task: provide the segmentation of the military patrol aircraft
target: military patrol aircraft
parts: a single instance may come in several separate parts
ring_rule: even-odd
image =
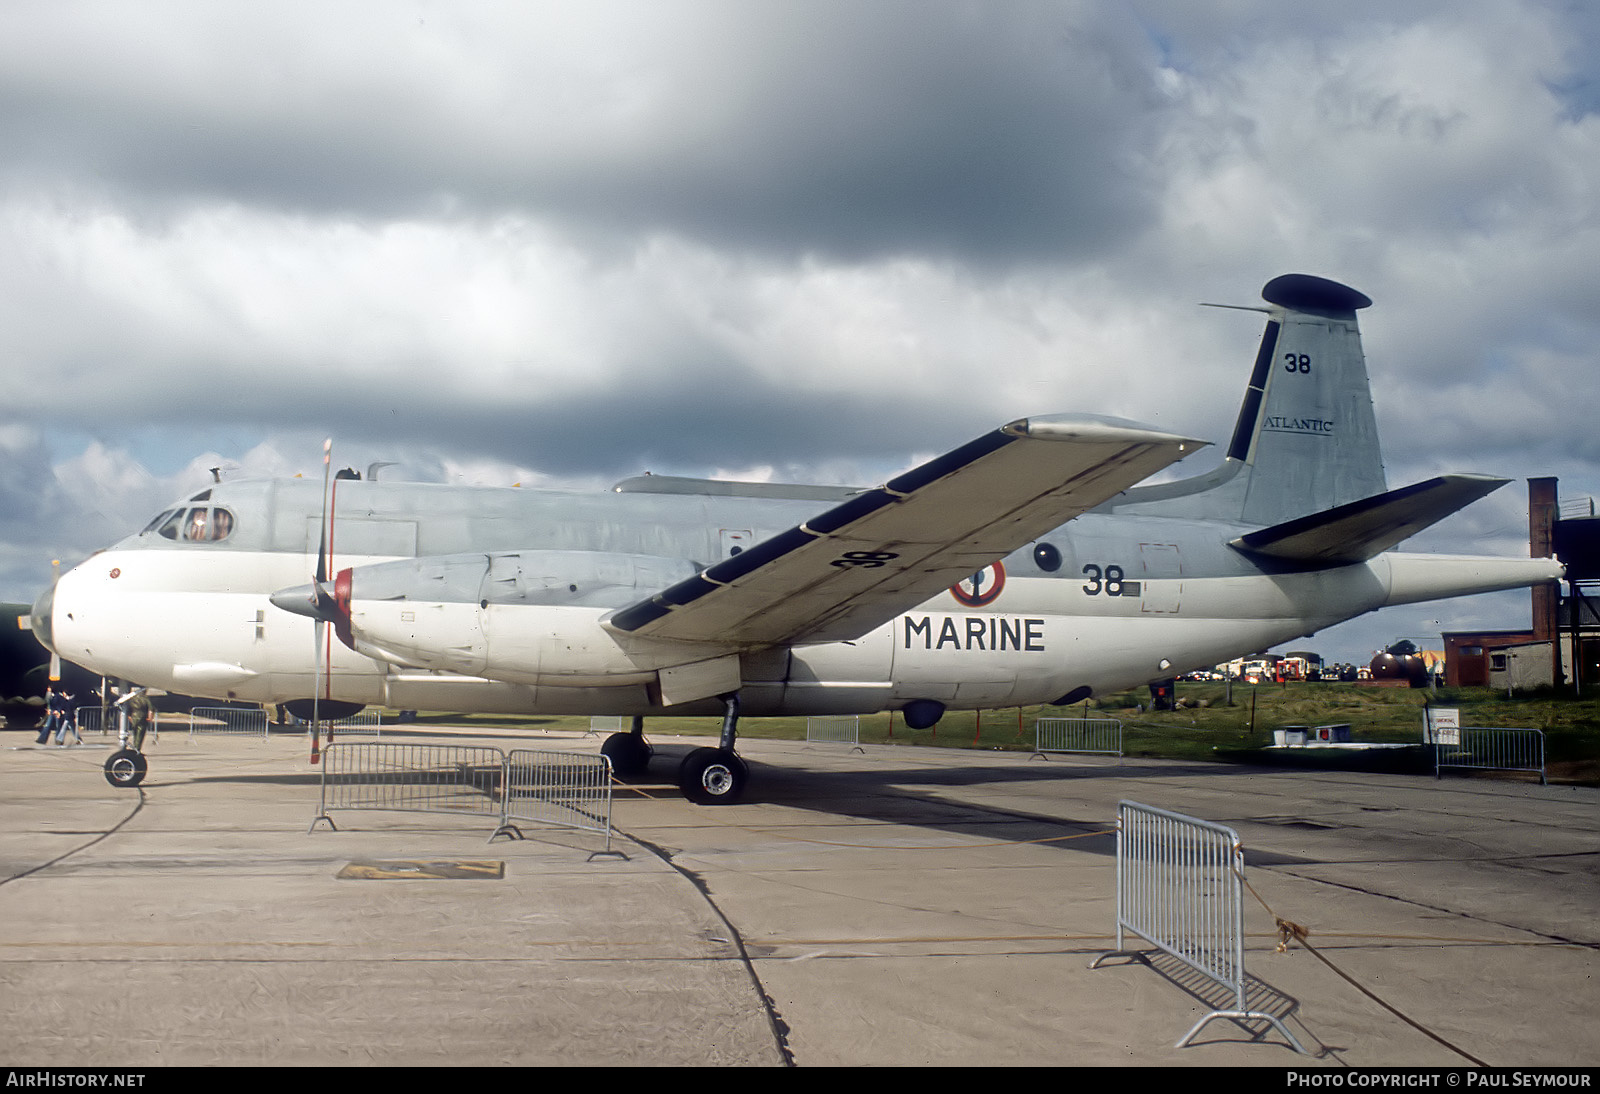
[[[632,731],[613,735],[603,749],[623,773],[645,768],[644,716],[723,714],[720,745],[689,753],[677,773],[686,796],[703,803],[735,801],[749,778],[735,747],[739,716],[899,712],[913,729],[931,727],[946,710],[1075,701],[1193,670],[1291,640],[1384,606],[1531,585],[1560,577],[1556,561],[1394,553],[1399,542],[1502,485],[1505,479],[1455,474],[1388,491],[1355,313],[1372,302],[1349,286],[1307,275],[1282,275],[1264,286],[1266,328],[1231,439],[1216,469],[1178,482],[1135,485],[1199,447],[1201,442],[1121,420],[1083,415],[1020,418],[872,489],[720,482],[645,475],[593,494],[335,479],[330,492],[310,480],[220,482],[170,507],[135,534],[64,574],[31,614],[44,644],[94,671],[189,694],[272,703],[320,697],[327,706],[633,716]]]

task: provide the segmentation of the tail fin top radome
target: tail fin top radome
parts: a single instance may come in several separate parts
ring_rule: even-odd
[[[1384,493],[1386,482],[1356,313],[1372,303],[1364,294],[1337,282],[1309,275],[1287,274],[1268,281],[1262,292],[1269,317],[1223,465],[1207,474],[1180,482],[1135,488],[1113,503],[1116,509],[1158,515],[1207,517],[1263,526],[1278,524]]]

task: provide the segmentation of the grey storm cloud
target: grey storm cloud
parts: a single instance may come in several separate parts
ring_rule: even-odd
[[[1595,489],[1600,461],[1592,437],[1600,160],[1595,14],[1560,0],[1195,4],[1181,0],[899,0],[283,3],[17,1],[0,6],[0,500],[0,596],[30,600],[54,553],[87,553],[208,480],[211,465],[239,474],[313,470],[326,435],[346,461],[400,460],[393,472],[456,481],[606,482],[642,470],[868,483],[1025,413],[1115,413],[1216,440],[1227,437],[1259,338],[1259,316],[1195,309],[1197,301],[1253,305],[1265,280],[1291,270],[1337,277],[1374,298],[1362,321],[1391,485],[1446,471],[1563,475],[1563,491]],[[1514,500],[1496,496],[1426,547],[1503,549]]]
[[[93,44],[65,67],[27,64],[21,33],[0,81],[0,163],[19,181],[59,175],[104,188],[135,205],[220,200],[327,216],[486,215],[528,211],[602,234],[669,230],[722,245],[853,257],[910,251],[1053,259],[1102,251],[1148,216],[1158,187],[1139,150],[1160,97],[1151,79],[1152,44],[1123,13],[1050,3],[928,5],[884,3],[597,5],[589,22],[548,19],[560,6],[511,7],[502,41],[470,40],[485,28],[423,4],[409,32],[395,7],[326,10],[328,45],[278,54],[249,36],[259,14],[228,35],[221,24],[240,12],[200,14],[188,38],[123,41],[112,51],[86,19],[31,10],[57,40],[81,34]],[[465,74],[464,50],[489,48],[493,75]],[[616,63],[573,63],[562,49],[611,51]],[[367,38],[362,16],[377,17],[378,31]]]

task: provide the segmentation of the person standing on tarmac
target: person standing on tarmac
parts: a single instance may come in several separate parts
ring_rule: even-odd
[[[43,745],[48,744],[50,737],[57,727],[58,719],[58,700],[55,687],[47,684],[46,701],[46,717],[43,728],[36,740],[36,744]]]
[[[136,688],[118,701],[117,705],[124,706],[127,720],[128,738],[125,747],[141,753],[144,738],[148,728],[152,709],[144,688]]]
[[[51,700],[58,704],[56,742],[58,746],[64,746],[66,733],[70,729],[77,745],[82,745],[82,738],[76,720],[73,704],[76,696],[57,690]]]

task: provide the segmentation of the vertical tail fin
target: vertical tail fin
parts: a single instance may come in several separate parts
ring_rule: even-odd
[[[1239,517],[1250,524],[1273,524],[1379,494],[1387,488],[1356,312],[1372,303],[1366,296],[1337,282],[1293,273],[1270,280],[1261,294],[1272,306],[1249,389],[1227,455],[1247,465],[1248,484]]]
[[[1276,524],[1382,493],[1386,483],[1356,313],[1372,303],[1364,294],[1339,283],[1310,275],[1290,274],[1275,278],[1262,289],[1268,320],[1223,466],[1197,478],[1131,490],[1115,508],[1153,514],[1234,520],[1257,525]]]

